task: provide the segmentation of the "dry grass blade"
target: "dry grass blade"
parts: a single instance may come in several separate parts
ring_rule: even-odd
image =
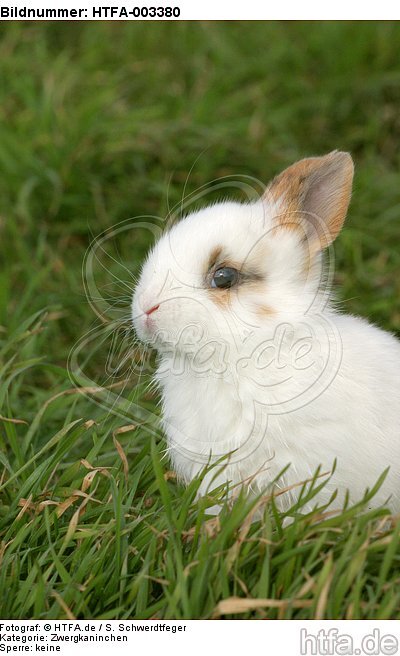
[[[215,517],[211,518],[202,523],[201,527],[201,531],[205,533],[208,538],[214,538],[219,532],[221,528],[220,520],[219,515]],[[192,539],[198,530],[196,526],[192,526],[191,529],[182,532],[182,538],[188,541]]]
[[[328,602],[330,590],[334,573],[333,568],[329,573],[320,593],[315,613],[315,619],[325,619],[325,615],[326,607]],[[332,564],[332,559],[330,556],[330,561]]]
[[[114,444],[121,459],[123,465],[124,475],[126,482],[128,482],[129,474],[129,467],[126,455],[120,443],[116,438],[114,435],[113,440]]]
[[[64,601],[59,593],[54,590],[53,590],[51,594],[52,595],[63,610],[65,612],[67,619],[73,620],[77,620],[75,616]]]
[[[29,425],[27,421],[21,419],[9,418],[0,415],[0,420],[6,422],[14,424],[20,424]]]
[[[213,613],[213,617],[218,617],[222,615],[238,614],[250,611],[269,608],[276,608],[278,609],[290,607],[295,608],[306,608],[311,606],[312,602],[311,600],[300,600],[296,599],[292,600],[264,599],[252,599],[235,597],[231,597],[218,603]]]
[[[137,425],[135,424],[130,424],[128,425],[122,426],[114,430],[113,434],[114,436],[116,435],[134,431],[135,429],[136,431]]]

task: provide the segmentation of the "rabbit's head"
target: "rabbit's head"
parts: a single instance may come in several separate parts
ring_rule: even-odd
[[[350,199],[354,164],[348,153],[335,151],[325,156],[301,160],[284,171],[269,184],[260,200],[243,204],[224,201],[188,215],[166,232],[151,250],[143,267],[133,300],[132,309],[133,320],[139,338],[160,350],[171,349],[190,354],[197,345],[221,340],[238,345],[248,334],[260,330],[264,332],[279,322],[297,320],[310,309],[321,288],[321,252],[335,239],[343,224]]]

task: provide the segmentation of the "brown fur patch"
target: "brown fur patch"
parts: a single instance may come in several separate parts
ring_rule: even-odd
[[[228,256],[223,258],[223,248],[219,246],[213,249],[209,256],[208,265],[208,269],[206,275],[206,289],[212,300],[221,308],[227,308],[231,305],[232,294],[236,293],[245,288],[250,291],[260,284],[262,276],[258,269],[257,264],[260,254],[252,253],[250,258],[244,262],[235,261]],[[240,275],[239,283],[232,288],[222,289],[224,288],[211,287],[211,280],[216,270],[223,267],[227,267],[232,268],[238,271]]]
[[[269,306],[267,305],[262,305],[257,308],[257,313],[261,318],[274,315],[275,314],[275,310]]]
[[[231,289],[226,289],[210,288],[208,292],[211,292],[211,298],[219,307],[224,308],[228,308],[230,305],[230,300]]]
[[[230,289],[225,290],[211,287],[211,281],[216,269],[226,265],[221,259],[223,250],[222,246],[216,246],[211,252],[208,261],[206,271],[205,270],[207,292],[211,295],[212,300],[218,305],[223,308],[229,307],[230,295],[229,296]]]
[[[221,256],[222,252],[223,251],[222,246],[217,246],[211,251],[208,262],[207,271],[207,272],[213,267],[217,264],[218,261]]]

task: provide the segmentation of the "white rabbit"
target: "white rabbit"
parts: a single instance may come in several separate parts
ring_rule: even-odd
[[[297,499],[301,486],[295,485],[312,477],[319,466],[329,472],[336,459],[336,468],[327,485],[317,494],[318,503],[326,503],[335,489],[339,492],[331,508],[341,508],[347,491],[352,502],[358,502],[388,466],[390,471],[372,504],[388,503],[392,511],[400,511],[400,341],[361,318],[340,314],[330,300],[329,279],[332,268],[332,243],[342,228],[351,195],[353,164],[350,154],[335,151],[325,156],[303,159],[287,169],[270,183],[261,199],[247,203],[223,202],[190,214],[166,232],[154,246],[143,267],[132,303],[133,322],[140,339],[156,348],[159,356],[156,377],[162,395],[163,425],[173,466],[182,479],[188,483],[207,464],[227,455],[226,466],[216,476],[213,470],[202,482],[201,491],[229,480],[234,485],[243,483],[256,492],[269,490],[273,480],[275,491],[294,486],[279,497],[283,509]],[[322,262],[322,250],[327,249],[329,272]]]

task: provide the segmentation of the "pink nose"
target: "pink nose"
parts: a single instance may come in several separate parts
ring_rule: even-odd
[[[148,317],[149,316],[159,308],[159,304],[150,308],[149,310],[145,311],[145,313]]]

